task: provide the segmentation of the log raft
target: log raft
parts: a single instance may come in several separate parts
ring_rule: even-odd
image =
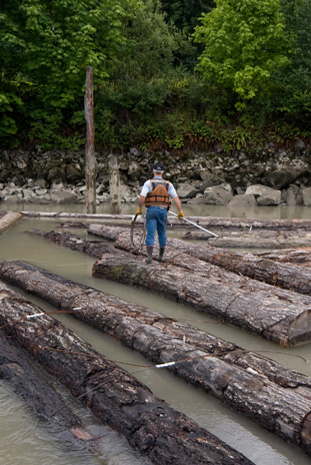
[[[235,410],[245,415],[265,428],[276,433],[283,439],[302,449],[311,456],[311,427],[309,420],[311,413],[311,378],[288,369],[267,358],[245,351],[234,344],[222,340],[190,326],[159,314],[143,307],[127,303],[120,299],[19,262],[7,262],[1,261],[1,278],[47,301],[60,309],[71,310],[75,317],[113,336],[129,347],[138,351],[151,361],[158,364],[167,364],[168,369],[189,382],[202,388]]]
[[[311,341],[311,321],[310,298],[288,290],[278,288],[237,274],[201,260],[187,253],[180,252],[180,250],[192,250],[189,245],[183,249],[183,241],[169,240],[165,260],[167,264],[147,266],[141,259],[135,258],[132,254],[115,251],[112,255],[110,249],[105,253],[96,255],[102,257],[93,265],[93,274],[98,277],[103,277],[127,284],[146,287],[195,308],[201,312],[209,314],[223,321],[243,328],[284,346],[296,345]],[[57,236],[57,242],[80,251],[87,249],[82,239],[77,240],[77,236],[66,233],[41,233],[35,232],[43,237],[52,240]],[[115,246],[124,250],[132,250],[132,246],[128,232],[119,235],[119,231],[113,235],[114,229],[108,227],[108,234],[110,238],[116,237]]]
[[[155,397],[149,389],[124,370],[94,350],[85,342],[48,315],[42,315],[42,311],[38,306],[31,304],[0,282],[0,300],[1,304],[0,321],[3,330],[17,341],[43,368],[60,382],[101,420],[124,436],[132,447],[148,457],[155,465],[197,465],[201,464],[228,465],[252,465],[251,461],[201,427],[185,415],[172,409],[164,402]]]

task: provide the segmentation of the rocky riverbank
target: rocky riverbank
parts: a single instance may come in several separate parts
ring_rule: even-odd
[[[167,152],[153,154],[133,148],[128,152],[118,156],[121,185],[121,194],[122,202],[135,202],[139,194],[142,183],[152,175],[151,169],[155,160],[160,160],[166,167],[165,177],[173,182],[183,203],[196,204],[242,206],[269,205],[311,205],[311,159],[308,149],[302,141],[297,141],[294,151],[276,150],[272,145],[251,154],[240,152],[233,155],[224,154],[221,150],[217,153],[192,153],[174,154]],[[32,150],[0,151],[0,200],[10,203],[27,203],[56,204],[85,203],[84,160],[84,150],[77,152],[47,151],[37,148]],[[108,153],[100,152],[96,154],[97,170],[97,204],[109,202],[109,184]]]

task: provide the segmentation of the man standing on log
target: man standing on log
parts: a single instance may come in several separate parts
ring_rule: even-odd
[[[167,221],[167,213],[170,207],[170,198],[173,199],[178,210],[178,220],[184,217],[181,207],[181,203],[174,187],[170,182],[163,179],[164,167],[162,163],[156,162],[153,167],[153,178],[145,182],[140,193],[139,204],[136,214],[141,215],[141,209],[144,204],[147,208],[146,219],[146,230],[147,228],[146,244],[148,257],[147,258],[146,263],[150,264],[152,261],[155,231],[157,230],[160,249],[159,256],[159,261],[162,261],[167,239],[166,235]]]

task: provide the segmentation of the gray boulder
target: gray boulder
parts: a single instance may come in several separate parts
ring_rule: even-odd
[[[242,195],[238,195],[234,196],[228,205],[230,207],[253,207],[257,205],[257,202],[255,196],[252,194],[246,194]]]
[[[221,184],[221,185],[209,187],[204,191],[204,199],[206,204],[212,205],[227,206],[232,199],[233,197],[232,189],[230,185],[231,184]]]
[[[252,195],[256,198],[258,206],[273,206],[280,205],[281,201],[281,192],[280,190],[276,190],[269,187],[258,184],[248,187],[245,194],[248,195]]]

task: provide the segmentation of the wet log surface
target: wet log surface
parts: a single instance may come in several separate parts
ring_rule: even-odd
[[[66,405],[61,396],[55,389],[47,378],[47,375],[43,375],[23,350],[11,339],[7,337],[0,330],[0,377],[12,384],[16,393],[24,398],[38,416],[48,421],[52,424],[54,432],[65,440],[80,444],[80,447],[89,449],[92,453],[96,452],[94,439],[83,426],[80,421],[70,408]]]
[[[143,307],[127,303],[120,299],[19,262],[7,262],[1,261],[1,278],[21,288],[46,300],[59,308],[72,311],[75,317],[115,337],[128,346],[138,351],[157,364],[175,362],[167,367],[183,379],[201,387],[226,404],[269,430],[274,432],[287,441],[301,448],[310,455],[311,451],[311,430],[309,421],[311,413],[311,378],[288,369],[267,358],[245,351],[234,344],[227,342],[180,322],[171,319]]]
[[[207,248],[186,244],[181,240],[170,239],[166,248],[165,261],[160,267],[154,263],[150,266],[131,254],[117,255],[117,251],[112,255],[108,246],[104,244],[103,249],[99,244],[98,255],[102,258],[93,265],[93,274],[98,277],[103,277],[131,285],[142,286],[191,306],[204,313],[210,314],[223,321],[246,329],[270,340],[286,346],[304,343],[311,341],[311,299],[292,291],[278,288],[274,284],[281,284],[282,280],[270,272],[275,264],[279,269],[286,266],[266,259],[263,267],[252,267],[254,277],[250,272],[250,261],[260,262],[260,258],[248,259],[249,254],[244,255],[247,263],[243,268],[242,255],[224,252],[220,249]],[[51,240],[57,237],[58,243],[80,251],[88,250],[87,241],[67,233],[45,233],[29,231]],[[132,244],[128,232],[120,234],[118,228],[102,228],[104,237],[116,238],[115,246],[124,250],[132,251]],[[308,280],[302,277],[299,289],[309,286]],[[268,272],[271,277],[271,285],[259,281],[266,281]],[[207,259],[217,264],[206,263]],[[260,270],[266,275],[260,277]],[[220,257],[226,257],[226,266],[224,258],[220,261]],[[249,277],[239,276],[247,273]],[[198,259],[194,254],[205,259]],[[223,268],[219,267],[221,261]]]
[[[42,315],[40,308],[30,303],[0,283],[0,322],[3,330],[18,342],[43,368],[60,382],[101,420],[127,438],[130,445],[149,457],[152,462],[158,465],[166,464],[187,465],[210,464],[219,465],[252,465],[249,460],[205,430],[188,417],[174,410],[153,395],[149,389],[124,370],[94,350],[85,342],[48,315]],[[34,315],[39,316],[27,318]]]
[[[176,240],[169,241],[165,253],[165,262],[161,264],[154,262],[150,265],[145,264],[142,259],[129,254],[115,260],[111,254],[104,254],[101,259],[96,262],[93,268],[95,276],[101,276],[121,282],[133,285],[142,286],[192,306],[202,312],[210,314],[224,321],[246,329],[268,339],[286,346],[307,342],[311,339],[311,324],[310,297],[288,290],[283,289],[231,272],[182,252],[180,248],[172,247]],[[127,234],[118,235],[115,245],[125,250],[130,250],[131,245]]]

